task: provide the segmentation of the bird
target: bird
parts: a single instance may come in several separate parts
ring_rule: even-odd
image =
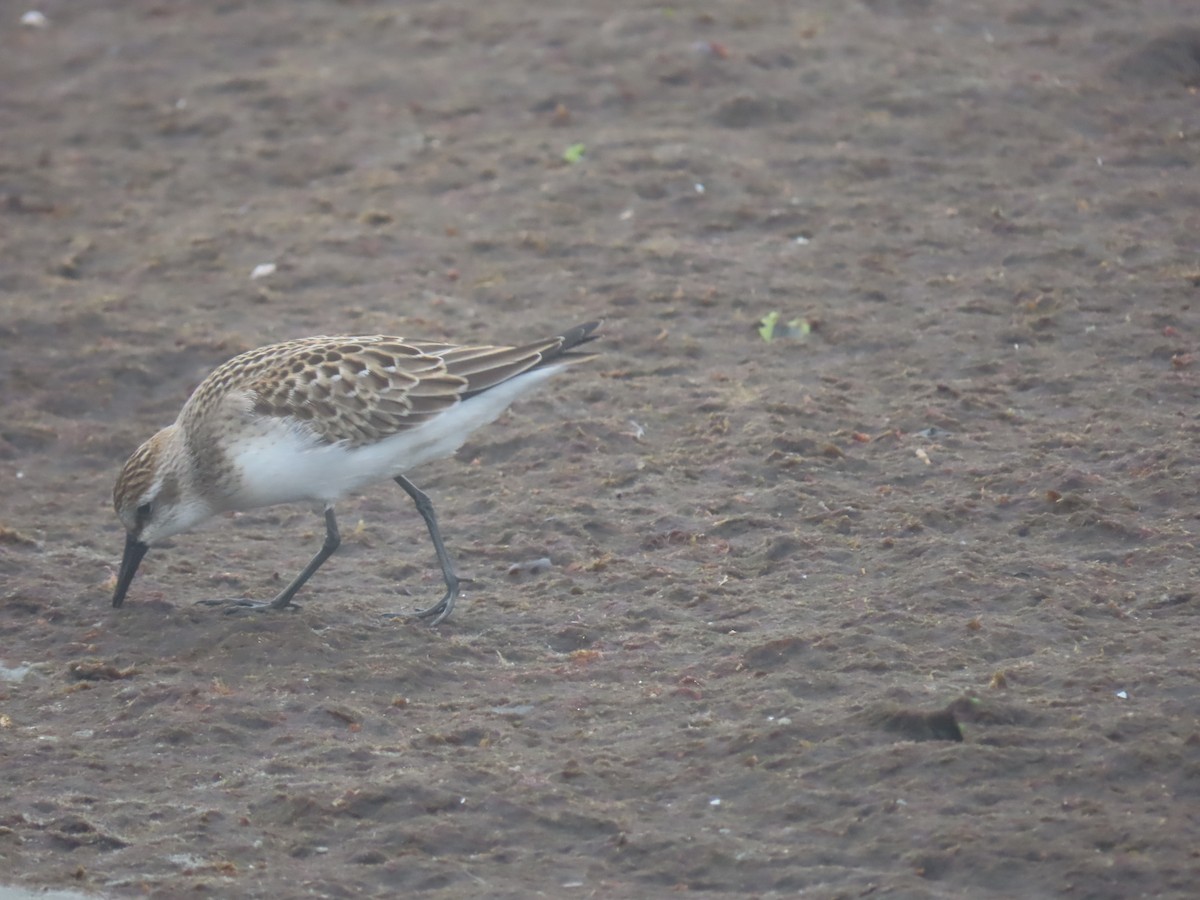
[[[270,601],[234,600],[226,611],[294,608],[293,597],[341,544],[334,506],[341,498],[375,482],[391,479],[409,495],[426,526],[446,584],[441,600],[411,615],[437,626],[451,614],[461,585],[443,540],[431,500],[404,473],[427,462],[453,454],[473,432],[497,419],[514,400],[564,368],[596,357],[578,348],[596,339],[600,321],[592,321],[519,346],[463,345],[390,336],[315,336],[272,344],[242,353],[213,370],[192,393],[175,420],[139,446],[124,464],[113,489],[113,506],[126,534],[111,605],[121,608],[140,563],[151,546],[222,513],[306,501],[324,517],[325,539],[303,570]]]

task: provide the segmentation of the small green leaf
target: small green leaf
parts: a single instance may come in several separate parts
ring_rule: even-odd
[[[802,339],[807,337],[811,333],[812,327],[808,319],[799,318],[791,320],[787,323],[788,335]]]
[[[806,318],[795,318],[784,323],[780,322],[781,316],[778,311],[772,311],[761,319],[758,331],[764,341],[770,342],[778,338],[792,338],[803,340],[807,338],[812,331],[812,324]]]
[[[563,153],[563,160],[570,164],[576,164],[582,160],[586,151],[586,147],[584,143],[575,143],[568,147]]]
[[[772,311],[760,320],[760,324],[758,331],[764,341],[769,342],[773,340],[776,323],[778,322],[780,315],[778,311]]]

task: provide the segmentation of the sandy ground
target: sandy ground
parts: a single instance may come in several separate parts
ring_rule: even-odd
[[[0,883],[112,897],[655,897],[687,891],[718,897],[1191,897],[1200,872],[1200,724],[1197,719],[1197,404],[1200,322],[1200,39],[1193,1],[894,0],[700,3],[380,2],[54,3],[42,5],[49,27],[20,27],[21,5],[1,4],[0,39],[0,608]],[[468,589],[453,617],[437,629],[380,616],[435,601],[442,587],[426,534],[406,497],[390,484],[339,506],[346,544],[307,587],[300,612],[232,618],[195,600],[273,594],[319,545],[322,524],[307,508],[277,507],[222,519],[149,554],[123,609],[108,605],[122,538],[108,495],[123,458],[176,412],[201,377],[235,352],[281,338],[344,332],[513,343],[602,315],[601,358],[561,376],[448,459],[412,475],[431,494]],[[509,567],[545,556],[550,571],[515,579]],[[773,341],[757,329],[777,311]]]

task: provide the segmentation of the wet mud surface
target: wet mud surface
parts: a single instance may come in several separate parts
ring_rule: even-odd
[[[0,882],[116,897],[589,896],[1188,897],[1196,886],[1200,741],[1197,713],[1197,340],[1200,335],[1200,36],[1191,3],[892,1],[681,5],[438,2],[49,4],[47,28],[18,26],[22,8],[7,5],[0,31],[0,478],[5,486],[0,541]],[[442,584],[425,531],[408,498],[390,483],[339,505],[344,545],[302,592],[298,613],[228,617],[196,600],[272,596],[320,545],[322,522],[305,507],[276,507],[228,517],[150,552],[122,610],[108,605],[123,536],[109,506],[112,482],[128,452],[173,416],[205,373],[240,350],[291,337],[339,332],[514,343],[602,315],[601,358],[561,375],[447,459],[411,475],[432,497],[467,590],[452,619],[435,629],[381,615],[436,601]],[[758,324],[778,312],[772,341]]]

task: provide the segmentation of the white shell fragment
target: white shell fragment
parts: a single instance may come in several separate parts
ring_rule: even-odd
[[[545,557],[512,564],[507,570],[507,574],[511,577],[533,576],[548,571],[552,568],[552,564],[549,558]]]

